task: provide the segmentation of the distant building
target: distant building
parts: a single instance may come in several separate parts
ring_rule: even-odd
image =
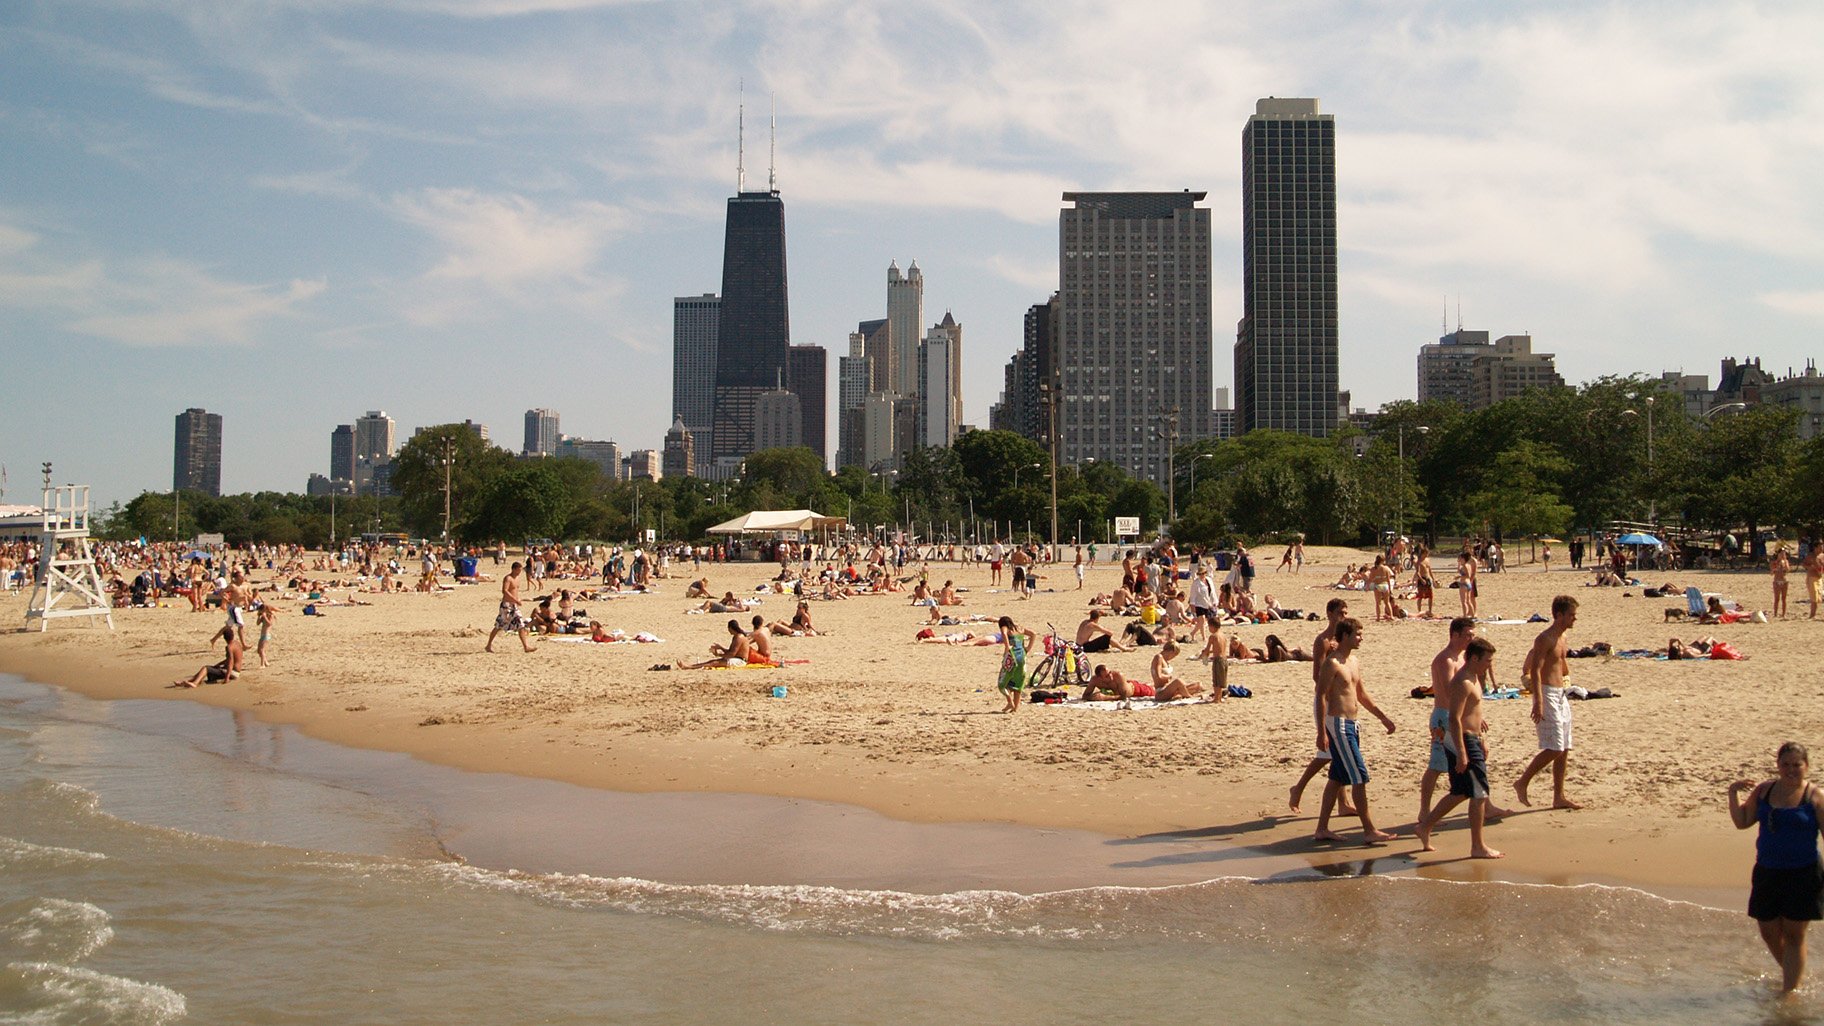
[[[1815,362],[1808,360],[1802,373],[1786,377],[1760,386],[1759,397],[1763,404],[1793,408],[1800,413],[1797,430],[1801,439],[1810,440],[1824,433],[1824,375],[1820,375]]]
[[[797,394],[785,388],[779,388],[759,395],[755,404],[755,451],[803,445],[803,402]]]
[[[839,358],[837,468],[863,464],[862,406],[871,389],[872,367],[866,352],[866,335],[859,330],[849,335],[849,354]]]
[[[559,435],[559,414],[549,409],[537,408],[527,410],[524,417],[524,440],[523,453],[529,455],[556,455]]]
[[[1773,377],[1762,370],[1760,358],[1739,362],[1732,357],[1721,360],[1721,375],[1713,398],[1717,404],[1740,402],[1752,406],[1762,401],[1761,393],[1764,386],[1773,382]]]
[[[356,457],[355,430],[354,425],[338,425],[331,434],[329,479],[349,482],[353,482]]]
[[[390,461],[395,449],[395,422],[383,411],[370,411],[356,420],[354,427],[355,455],[357,459],[366,458],[383,462]]]
[[[801,415],[800,444],[812,449],[828,468],[829,458],[826,429],[828,353],[824,347],[816,345],[795,345],[788,348],[787,387],[799,397]]]
[[[308,476],[306,494],[311,497],[320,497],[335,494],[348,494],[351,486],[349,481],[333,479],[321,474],[313,473]]]
[[[1708,376],[1704,375],[1690,375],[1670,371],[1661,373],[1660,382],[1663,389],[1677,394],[1681,397],[1685,413],[1692,418],[1702,417],[1714,404],[1714,391],[1710,389]]]
[[[1511,335],[1496,339],[1489,351],[1478,355],[1472,363],[1471,370],[1474,381],[1475,399],[1470,408],[1481,409],[1536,388],[1563,388],[1566,384],[1557,371],[1553,354],[1533,353],[1531,335]]]
[[[899,418],[898,407],[901,400],[892,393],[878,392],[869,395],[864,402],[862,414],[863,456],[862,465],[870,472],[896,468],[899,454],[898,435]]]
[[[995,429],[1011,431],[1048,444],[1049,434],[1046,412],[1042,409],[1040,383],[1051,383],[1056,375],[1053,341],[1059,298],[1054,294],[1048,301],[1029,307],[1025,315],[1022,347],[1009,362],[1005,370],[1001,403],[991,410],[990,426]]]
[[[1236,436],[1236,412],[1232,407],[1229,388],[1215,388],[1214,408],[1211,412],[1211,432],[1209,437],[1217,439],[1228,439]]]
[[[1065,192],[1059,219],[1060,275],[1054,342],[1061,401],[1057,416],[1060,461],[1073,464],[1092,458],[1117,464],[1136,476],[1165,483],[1171,442],[1159,433],[1175,410],[1181,439],[1207,436],[1212,384],[1210,210],[1199,205],[1206,193],[1188,192]]]
[[[788,373],[790,341],[784,207],[779,194],[770,181],[767,192],[748,192],[739,184],[737,195],[728,200],[721,295],[718,317],[712,421],[709,444],[711,460],[744,457],[756,449],[756,404],[759,396],[776,387],[781,376]]]
[[[467,429],[476,437],[483,442],[489,442],[489,429],[484,425],[473,421],[468,418],[461,422],[461,426]]]
[[[917,376],[917,349],[920,342],[923,322],[923,302],[924,286],[922,272],[914,259],[903,276],[895,261],[890,264],[888,271],[887,317],[890,358],[887,379],[879,388],[916,400]]]
[[[1476,404],[1476,391],[1472,365],[1476,357],[1492,352],[1493,348],[1488,331],[1459,330],[1440,337],[1438,342],[1421,345],[1418,360],[1417,398],[1420,402],[1435,401],[1454,401],[1467,409]]]
[[[623,480],[624,470],[621,449],[615,441],[600,441],[564,436],[559,439],[556,451],[556,457],[578,459],[595,464],[609,481]]]
[[[917,391],[920,399],[915,414],[917,421],[916,431],[920,445],[946,447],[955,440],[961,420],[961,362],[962,328],[947,311],[944,319],[928,331],[919,346]]]
[[[721,300],[715,293],[705,293],[699,296],[674,298],[672,403],[674,420],[681,419],[692,435],[699,465],[691,472],[700,476],[709,459],[714,408],[716,358]]]
[[[627,458],[627,471],[626,480],[650,479],[656,481],[662,479],[662,454],[655,450],[647,449],[643,450],[634,450]]]
[[[1242,134],[1243,316],[1238,325],[1233,364],[1240,433],[1266,428],[1327,438],[1336,424],[1339,354],[1334,116],[1321,113],[1315,98],[1262,98]]]
[[[190,408],[175,417],[174,472],[174,490],[200,491],[215,497],[221,495],[222,417],[218,414],[211,414],[200,408]]]
[[[691,477],[696,476],[694,439],[690,430],[681,417],[677,417],[663,439],[662,472],[665,477]]]

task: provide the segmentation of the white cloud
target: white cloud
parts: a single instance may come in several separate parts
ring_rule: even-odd
[[[1824,320],[1824,291],[1794,292],[1764,292],[1755,298],[1768,307],[1787,313],[1813,319]]]
[[[273,322],[298,315],[300,307],[326,290],[324,280],[294,280],[284,283],[247,283],[225,279],[196,263],[162,256],[103,259],[62,260],[40,254],[37,234],[0,222],[0,307],[47,314],[63,329],[136,347],[176,347],[245,346],[260,342]]]

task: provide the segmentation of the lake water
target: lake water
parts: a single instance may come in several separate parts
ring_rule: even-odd
[[[102,702],[0,676],[0,1023],[753,1023],[1304,1022],[1339,1014],[1364,1021],[1743,1023],[1823,1021],[1814,998],[1778,1009],[1770,1001],[1770,965],[1744,915],[1619,888],[1446,882],[1384,875],[1330,877],[1292,868],[1263,880],[1222,876],[1222,850],[1192,841],[1145,843],[1004,826],[916,826],[837,806],[736,796],[623,795],[430,766],[396,755],[337,748],[232,712],[183,702]]]

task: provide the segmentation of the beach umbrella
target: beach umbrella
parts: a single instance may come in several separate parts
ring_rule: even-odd
[[[1618,539],[1618,544],[1663,547],[1663,542],[1651,535],[1637,532],[1624,535]]]
[[[1558,538],[1546,536],[1537,539],[1540,543],[1561,544],[1562,540]]]
[[[203,559],[211,558],[211,554],[205,551],[199,549],[193,550],[181,557],[186,560]]]

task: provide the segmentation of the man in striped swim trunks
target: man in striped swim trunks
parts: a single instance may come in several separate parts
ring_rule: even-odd
[[[1569,755],[1572,748],[1572,713],[1565,689],[1568,673],[1566,632],[1576,623],[1577,600],[1568,595],[1559,595],[1552,600],[1552,623],[1539,634],[1526,657],[1522,672],[1523,680],[1532,688],[1532,718],[1536,725],[1540,750],[1514,785],[1520,804],[1530,806],[1528,787],[1535,774],[1551,765],[1555,809],[1578,809],[1582,806],[1565,795],[1565,781]]]
[[[1393,834],[1376,829],[1371,820],[1367,795],[1368,769],[1361,753],[1357,717],[1364,707],[1380,720],[1390,735],[1397,727],[1366,693],[1356,655],[1364,633],[1360,622],[1349,617],[1336,625],[1333,644],[1319,672],[1319,691],[1330,755],[1328,780],[1314,840],[1341,841],[1343,837],[1328,828],[1330,816],[1345,787],[1349,788],[1363,828],[1365,844],[1393,840]]]

